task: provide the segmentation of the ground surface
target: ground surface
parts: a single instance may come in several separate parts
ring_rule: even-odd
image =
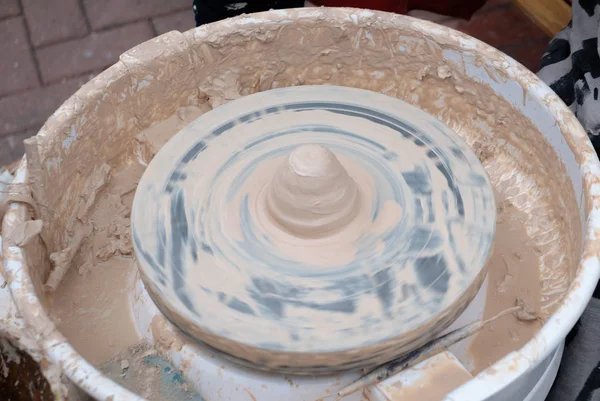
[[[184,31],[193,28],[194,24],[190,0],[0,0],[0,167],[18,159],[23,153],[22,141],[36,133],[51,113],[83,84],[116,61],[122,52],[157,35],[173,30]],[[508,0],[491,0],[468,22],[426,13],[412,13],[416,16],[432,20],[459,29],[496,47],[513,57],[535,72],[549,38]]]

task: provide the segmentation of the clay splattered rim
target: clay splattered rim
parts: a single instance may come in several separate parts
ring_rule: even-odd
[[[575,277],[562,303],[536,336],[521,349],[508,355],[494,365],[448,395],[446,401],[482,400],[497,393],[544,360],[556,349],[579,318],[591,297],[600,275],[600,236],[595,233],[600,231],[600,163],[585,132],[576,118],[563,102],[542,82],[531,72],[511,58],[481,41],[447,27],[405,16],[388,13],[346,8],[307,8],[292,10],[279,10],[237,17],[200,27],[187,32],[198,41],[208,37],[223,36],[243,30],[246,26],[259,25],[286,25],[300,19],[316,19],[324,21],[341,21],[367,25],[376,20],[383,20],[391,28],[409,28],[420,34],[441,44],[476,53],[499,70],[505,71],[507,77],[527,89],[528,95],[545,105],[557,124],[577,162],[583,179],[582,200],[585,215],[584,240],[581,260]],[[59,364],[70,380],[92,396],[101,400],[144,400],[120,386],[99,372],[74,350],[50,319],[37,296],[32,282],[25,272],[27,267],[22,249],[4,244],[4,268],[14,300],[29,326],[42,331],[36,334],[50,361]],[[7,214],[2,226],[3,232],[26,218],[26,206],[13,204]],[[60,118],[55,114],[48,121],[73,117],[79,112],[74,98],[85,99],[84,91],[80,90],[62,105]],[[14,182],[25,182],[27,164],[24,158]]]
[[[585,215],[583,244],[581,258],[575,276],[559,306],[535,337],[520,349],[509,354],[465,384],[448,394],[445,401],[478,401],[494,395],[511,385],[525,373],[537,366],[554,352],[564,340],[587,306],[600,277],[600,237],[597,233],[600,228],[600,161],[585,131],[575,116],[559,97],[532,72],[513,59],[494,48],[472,37],[449,28],[426,21],[411,19],[413,28],[424,35],[435,39],[438,43],[458,45],[462,50],[470,50],[486,57],[495,66],[501,66],[508,77],[515,81],[527,90],[527,94],[545,106],[554,119],[577,162],[583,179],[581,206]]]

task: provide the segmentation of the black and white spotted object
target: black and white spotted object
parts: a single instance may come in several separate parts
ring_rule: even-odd
[[[600,24],[600,0],[578,0],[573,2],[572,11],[572,20],[567,27],[552,39],[541,61],[541,69],[538,74],[540,78],[550,86],[573,111],[586,130],[597,152],[600,150],[600,59],[598,49],[598,39]]]
[[[228,0],[194,0],[193,4],[196,26],[199,26],[239,15],[266,11],[270,9],[279,9],[298,8],[304,6],[304,0],[248,0],[244,1]]]
[[[600,0],[575,0],[572,5],[572,20],[567,27],[552,39],[541,61],[541,69],[538,74],[561,98],[573,111],[587,132],[597,152],[600,152],[600,61],[598,43],[598,37],[600,33]],[[581,318],[567,338],[563,357],[558,376],[546,401],[600,401],[600,288],[597,287],[593,297]]]

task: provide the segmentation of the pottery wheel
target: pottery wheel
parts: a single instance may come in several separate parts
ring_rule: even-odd
[[[138,186],[132,212],[132,236],[138,263],[146,288],[161,311],[187,335],[210,346],[228,357],[257,368],[302,373],[326,372],[380,363],[429,341],[452,322],[473,298],[484,279],[486,261],[493,241],[496,214],[493,193],[483,166],[462,139],[432,116],[400,100],[366,90],[329,86],[307,86],[272,90],[240,98],[204,114],[175,135],[152,160]]]

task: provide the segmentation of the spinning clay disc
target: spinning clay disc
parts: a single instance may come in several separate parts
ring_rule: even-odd
[[[174,136],[151,161],[138,186],[132,212],[132,236],[138,263],[146,288],[159,308],[184,333],[235,360],[260,369],[310,374],[379,364],[425,343],[449,325],[475,296],[486,274],[485,266],[494,236],[496,213],[493,192],[483,166],[459,136],[430,115],[400,100],[365,90],[331,86],[305,86],[272,90],[236,99],[201,116]]]

